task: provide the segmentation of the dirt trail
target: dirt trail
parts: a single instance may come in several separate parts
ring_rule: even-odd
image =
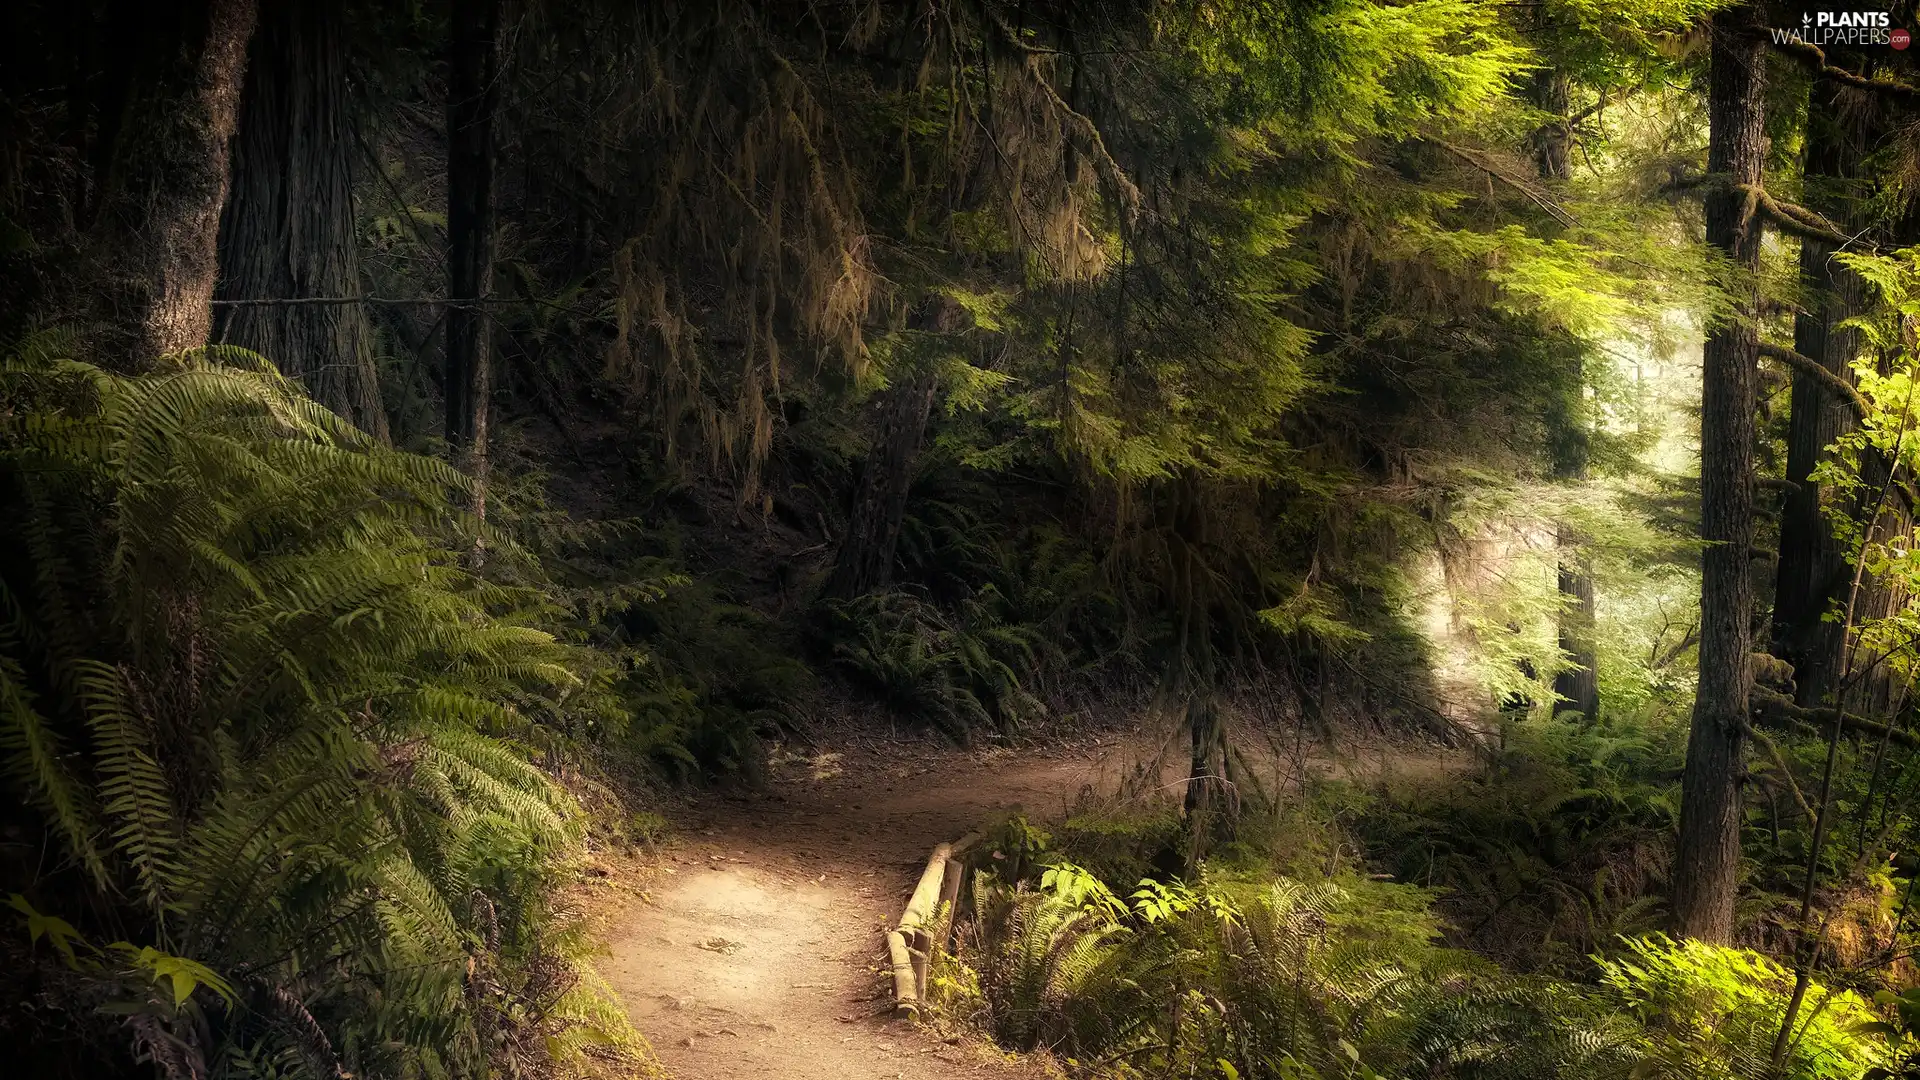
[[[648,902],[635,904],[615,923],[603,972],[623,998],[634,1021],[676,1080],[783,1078],[799,1080],[885,1080],[1038,1075],[1031,1064],[1013,1062],[980,1047],[949,1045],[911,1024],[889,1020],[890,990],[879,969],[884,934],[898,915],[932,845],[957,837],[998,810],[1020,805],[1035,815],[1058,814],[1086,783],[1109,789],[1133,758],[1114,743],[1037,754],[991,751],[971,754],[919,743],[873,745],[781,764],[764,794],[702,803],[680,824],[683,832],[662,870],[647,883]]]
[[[1039,1068],[976,1045],[947,1045],[917,1026],[888,1018],[890,987],[880,968],[884,934],[899,914],[932,845],[958,837],[998,811],[1017,806],[1036,816],[1058,816],[1087,784],[1108,794],[1139,757],[1141,743],[1116,740],[1073,748],[967,753],[929,743],[880,743],[782,763],[763,794],[701,802],[680,822],[681,838],[644,885],[646,896],[613,921],[603,971],[675,1080],[932,1080],[956,1077],[1038,1077]]]

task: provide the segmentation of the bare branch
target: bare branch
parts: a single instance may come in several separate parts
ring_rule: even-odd
[[[1830,727],[1838,721],[1846,731],[1885,738],[1909,748],[1920,749],[1920,737],[1912,732],[1829,707],[1806,708],[1798,705],[1784,695],[1764,687],[1754,686],[1751,691],[1754,712],[1762,719],[1785,720],[1821,728]]]
[[[1839,248],[1855,246],[1855,239],[1843,233],[1830,221],[1810,209],[1778,200],[1756,185],[1732,185],[1731,190],[1751,201],[1755,208],[1780,230],[1804,239],[1811,239]]]
[[[1449,152],[1469,164],[1519,191],[1556,220],[1570,228],[1579,227],[1579,222],[1564,208],[1544,192],[1525,180],[1516,177],[1486,161],[1470,151],[1433,136],[1422,136],[1425,140]]]

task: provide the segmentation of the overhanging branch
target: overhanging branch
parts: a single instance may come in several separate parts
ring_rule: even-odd
[[[1843,233],[1830,221],[1810,209],[1778,200],[1756,185],[1732,185],[1731,191],[1751,201],[1760,214],[1782,231],[1806,239],[1814,240],[1838,248],[1853,246],[1856,239]]]
[[[1820,383],[1824,389],[1848,403],[1860,419],[1864,420],[1871,413],[1871,404],[1851,383],[1815,360],[1789,347],[1760,341],[1758,349],[1761,356],[1786,363],[1796,371],[1811,377]]]
[[[1768,34],[1769,41],[1778,51],[1802,64],[1809,72],[1821,78],[1853,88],[1898,98],[1910,103],[1920,102],[1920,87],[1890,79],[1866,77],[1828,63],[1825,53],[1820,47],[1807,42],[1791,39],[1779,40]]]
[[[1911,732],[1830,707],[1807,708],[1798,705],[1784,695],[1757,685],[1751,688],[1751,702],[1755,714],[1763,719],[1784,720],[1825,729],[1839,722],[1846,731],[1880,737],[1910,748],[1920,749],[1920,737]]]
[[[1579,227],[1579,222],[1567,210],[1546,194],[1533,185],[1502,170],[1471,152],[1442,139],[1432,136],[1421,136],[1427,141],[1449,152],[1469,164],[1519,191],[1556,220],[1570,228]]]

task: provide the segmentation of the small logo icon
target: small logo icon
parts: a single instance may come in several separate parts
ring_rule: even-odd
[[[1905,50],[1910,46],[1912,38],[1910,32],[1903,28],[1892,29],[1889,35],[1889,43],[1894,50]]]

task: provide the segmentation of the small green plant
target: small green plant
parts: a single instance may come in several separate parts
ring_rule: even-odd
[[[667,842],[672,834],[672,825],[662,816],[654,812],[640,811],[630,815],[627,822],[627,836],[630,842],[648,850],[656,850]]]

